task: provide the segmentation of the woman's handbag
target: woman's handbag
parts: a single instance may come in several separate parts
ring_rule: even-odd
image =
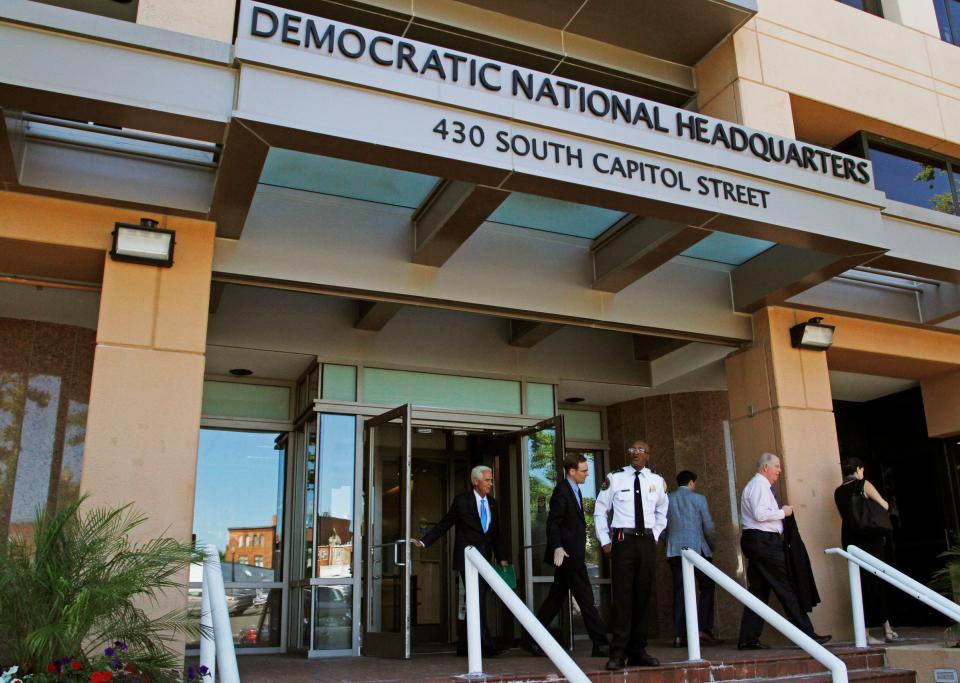
[[[850,503],[850,517],[857,534],[879,536],[892,533],[892,526],[889,511],[884,509],[879,503],[866,497],[861,487],[860,492],[852,496]]]

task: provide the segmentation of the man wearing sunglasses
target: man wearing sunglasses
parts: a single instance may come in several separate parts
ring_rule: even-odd
[[[605,554],[611,558],[612,572],[612,640],[606,670],[616,670],[631,666],[658,666],[660,661],[646,652],[649,598],[655,577],[656,544],[667,523],[668,496],[664,479],[646,467],[652,451],[645,441],[637,440],[626,450],[630,465],[607,475],[597,498],[594,511],[596,534]],[[612,522],[607,519],[612,514]]]

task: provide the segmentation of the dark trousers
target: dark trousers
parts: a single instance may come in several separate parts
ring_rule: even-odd
[[[750,593],[767,604],[771,588],[783,606],[786,618],[808,635],[814,635],[813,627],[807,614],[801,610],[796,594],[789,581],[782,538],[780,534],[747,529],[743,533],[741,539],[741,548],[748,562],[747,572],[748,586]],[[742,618],[739,637],[739,643],[752,643],[759,640],[765,622],[745,606]]]
[[[489,586],[482,577],[478,577],[481,636],[481,646],[485,649],[493,649],[494,645],[493,641],[488,630],[486,610],[487,594],[489,590]],[[457,635],[458,639],[457,650],[461,652],[467,652],[467,637],[466,620],[462,621],[458,620],[457,627]],[[466,586],[464,572],[459,572],[460,584],[465,592]]]
[[[594,644],[606,644],[607,640],[604,626],[598,611],[594,604],[594,597],[584,562],[576,562],[567,557],[561,566],[555,568],[554,579],[547,597],[538,610],[536,616],[545,626],[549,625],[560,612],[567,599],[568,591],[572,594],[578,605],[587,631]]]
[[[652,591],[655,574],[656,544],[651,533],[640,536],[625,533],[621,541],[618,531],[614,530],[612,544],[612,589],[613,635],[610,648],[612,657],[621,657],[644,654],[646,650],[649,597]]]
[[[714,608],[715,582],[698,570],[695,570],[695,577],[697,592],[697,613],[700,631],[712,633],[714,622]],[[682,575],[682,557],[667,557],[671,570],[673,582],[673,601],[675,637],[686,637],[686,624]],[[712,563],[711,557],[706,559]]]

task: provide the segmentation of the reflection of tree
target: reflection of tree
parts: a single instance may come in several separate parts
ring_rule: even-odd
[[[537,431],[529,437],[528,446],[529,490],[529,500],[537,501],[542,497],[548,501],[556,480],[556,465],[554,448],[555,442],[555,433],[553,429]],[[537,529],[537,509],[531,505],[531,529]]]
[[[929,196],[928,200],[933,208],[938,211],[951,214],[956,212],[953,196],[949,188],[944,192]],[[936,185],[936,177],[938,173],[946,179],[946,169],[935,167],[929,164],[924,164],[921,169],[914,177],[914,182],[927,183],[930,190],[935,189]]]
[[[0,544],[6,543],[10,521],[20,448],[23,422],[28,401],[40,408],[45,408],[50,400],[50,393],[29,385],[29,374],[16,372],[0,371],[0,449]]]

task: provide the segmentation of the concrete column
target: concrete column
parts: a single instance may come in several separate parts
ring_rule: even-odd
[[[754,341],[750,347],[728,357],[726,364],[731,417],[731,428],[736,464],[737,496],[756,471],[756,460],[763,451],[771,451],[781,456],[783,471],[779,484],[780,500],[794,507],[800,531],[809,554],[822,602],[811,614],[818,633],[831,633],[837,638],[851,638],[849,600],[845,564],[823,554],[823,548],[840,545],[840,520],[832,498],[833,491],[840,482],[839,448],[833,411],[826,356],[825,352],[793,349],[789,337],[789,328],[805,319],[791,309],[767,308],[754,315]]]
[[[882,0],[882,6],[884,18],[935,37],[940,38],[939,28],[933,2],[917,2],[917,0]]]
[[[191,538],[210,280],[215,229],[213,223],[161,216],[161,226],[176,230],[175,264],[171,269],[112,261],[106,256],[80,489],[90,496],[89,505],[117,505],[131,502],[149,518],[137,531],[139,541],[164,535],[187,541]],[[186,592],[166,595],[158,611],[185,607]],[[181,581],[186,586],[186,570]]]
[[[943,438],[952,437],[960,434],[960,372],[953,372],[921,381],[921,387],[928,434],[932,438]]]

